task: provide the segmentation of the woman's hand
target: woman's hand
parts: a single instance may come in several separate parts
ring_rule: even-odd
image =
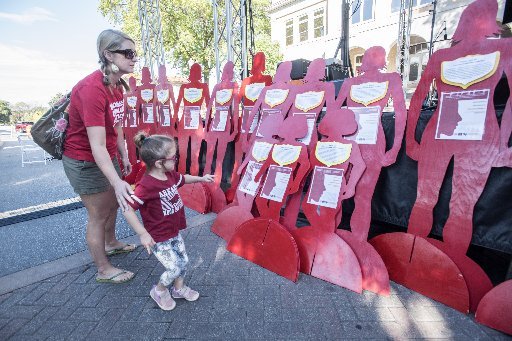
[[[121,160],[123,168],[122,172],[124,176],[128,176],[132,171],[132,166],[128,158],[126,157],[124,158],[121,159]]]
[[[131,196],[134,193],[130,185],[126,182],[120,179],[115,183],[114,187],[115,195],[118,202],[119,206],[123,212],[127,210],[129,205],[128,205],[127,201],[131,203],[135,203],[134,202]]]
[[[151,254],[151,247],[155,245],[156,243],[149,233],[147,232],[146,232],[138,236],[140,237],[141,245],[147,250],[148,254]]]
[[[202,176],[202,182],[214,182],[214,175],[209,174]]]

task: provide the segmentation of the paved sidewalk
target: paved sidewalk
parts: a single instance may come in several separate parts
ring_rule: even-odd
[[[472,316],[467,316],[394,283],[390,297],[383,297],[367,292],[360,295],[318,279],[301,274],[298,282],[294,283],[226,251],[225,242],[210,231],[212,219],[189,228],[183,232],[191,262],[187,283],[202,294],[197,302],[185,302],[178,300],[176,309],[170,312],[161,311],[149,296],[150,287],[157,282],[163,268],[154,257],[149,255],[140,247],[134,252],[111,257],[116,265],[136,272],[136,277],[129,283],[117,285],[95,283],[96,268],[90,263],[4,294],[0,296],[0,340],[149,340],[172,339],[238,340],[247,339],[274,340],[278,339],[299,340],[385,339],[434,338],[469,340],[511,340],[506,335],[477,324]]]

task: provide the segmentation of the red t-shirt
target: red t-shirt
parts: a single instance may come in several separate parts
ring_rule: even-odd
[[[68,108],[69,116],[69,121],[64,144],[64,155],[74,159],[94,162],[94,159],[88,137],[86,127],[99,126],[105,127],[106,135],[106,147],[112,159],[115,155],[117,150],[117,133],[114,127],[118,122],[122,121],[124,114],[123,93],[120,87],[111,88],[112,92],[102,83],[103,75],[101,71],[97,70],[82,80],[73,87],[71,95],[71,101]]]
[[[157,179],[147,173],[144,175],[135,189],[135,194],[144,204],[135,203],[130,205],[136,210],[139,208],[144,226],[148,232],[156,242],[160,242],[165,241],[178,235],[179,230],[184,229],[186,225],[184,206],[181,198],[178,192],[178,188],[182,186],[185,182],[184,176],[177,172],[174,171],[166,173],[167,179],[165,181]]]

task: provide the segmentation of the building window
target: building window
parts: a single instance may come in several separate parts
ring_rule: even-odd
[[[355,65],[356,75],[359,75],[360,73],[360,68],[362,64],[363,56],[362,54],[360,55],[355,56]]]
[[[318,38],[324,36],[325,32],[324,23],[324,9],[322,8],[323,9],[319,9],[314,12],[314,38]]]
[[[428,43],[420,43],[411,46],[409,50],[410,55],[409,62],[409,81],[414,82],[419,81],[419,79],[424,70],[425,70],[428,59]]]
[[[307,14],[299,17],[299,41],[302,42],[308,40],[308,16]]]
[[[391,12],[396,12],[400,11],[401,4],[401,0],[392,0],[391,5]],[[406,4],[408,3],[407,1]]]
[[[352,24],[355,24],[363,21],[370,20],[374,18],[374,14],[373,10],[374,0],[358,0],[357,2],[353,2],[352,13]]]
[[[285,30],[286,34],[286,46],[292,45],[293,43],[293,19],[289,19],[291,20],[286,21],[285,27],[286,26]]]

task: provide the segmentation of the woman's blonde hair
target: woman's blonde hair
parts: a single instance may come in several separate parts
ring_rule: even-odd
[[[124,33],[120,31],[112,29],[107,29],[100,33],[97,39],[97,52],[98,52],[100,68],[104,76],[103,81],[104,85],[110,85],[110,82],[108,76],[112,71],[111,65],[112,63],[108,61],[104,54],[105,51],[111,51],[120,49],[124,41],[128,40],[135,44],[134,40]],[[129,87],[127,83],[121,78],[119,82],[124,87],[126,91],[129,91]]]
[[[175,141],[173,137],[165,135],[153,135],[149,136],[146,131],[140,131],[134,136],[134,141],[139,150],[139,154],[142,160],[146,165],[146,169],[149,171],[154,165],[156,161],[167,158],[169,149],[175,154],[177,149]]]

